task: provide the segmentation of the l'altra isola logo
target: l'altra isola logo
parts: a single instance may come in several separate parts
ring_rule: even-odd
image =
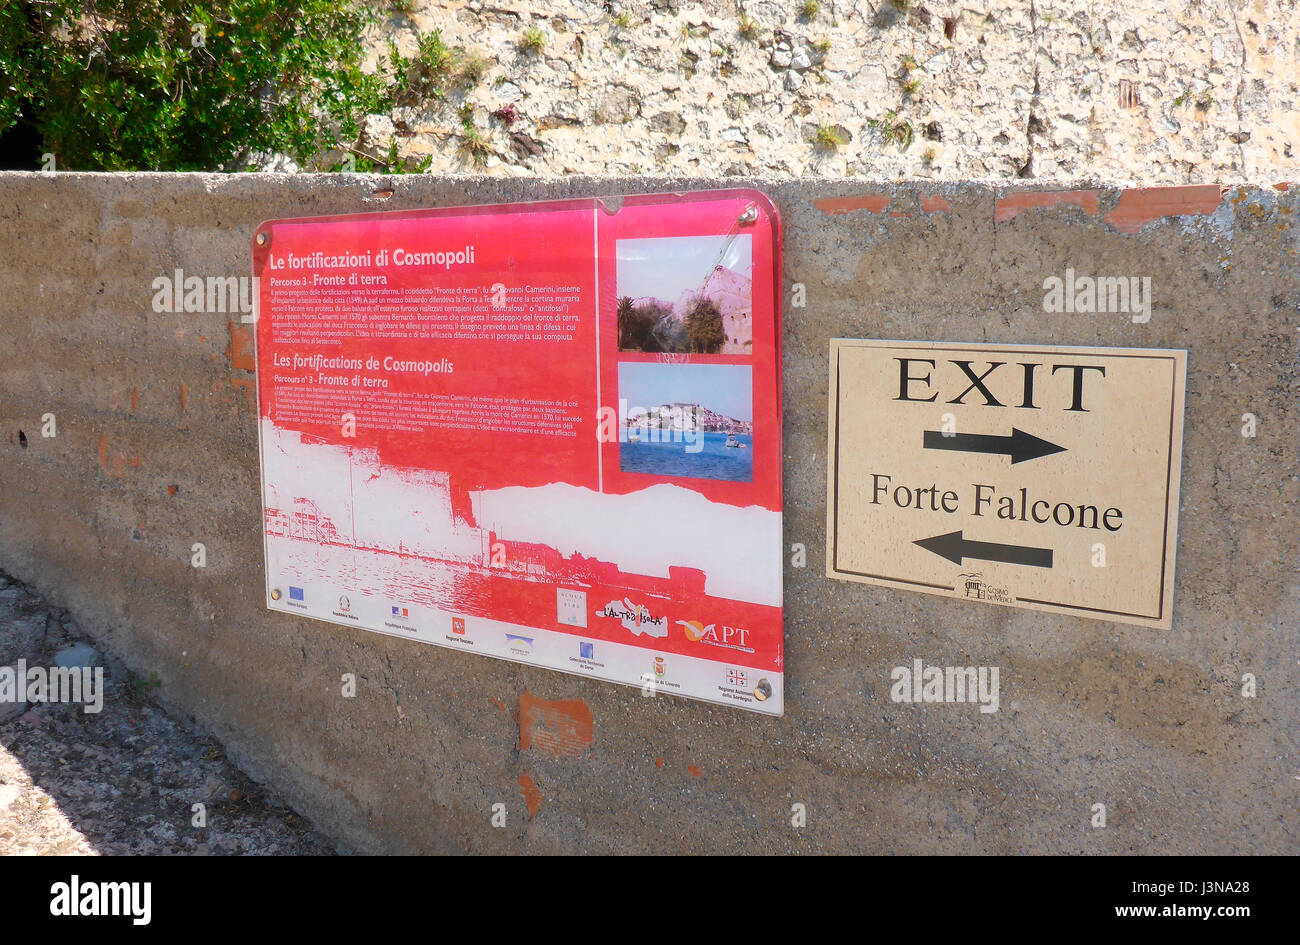
[[[237,312],[244,313],[241,322],[251,323],[256,320],[255,307],[259,281],[254,277],[186,275],[183,269],[177,268],[171,276],[161,274],[152,281],[153,294],[152,307],[154,312],[218,313]]]
[[[1151,319],[1151,277],[1101,276],[1076,275],[1074,268],[1066,268],[1064,277],[1050,276],[1044,280],[1043,311],[1051,313],[1103,313],[1110,312],[1131,314],[1132,323],[1145,324]]]
[[[611,601],[602,609],[595,612],[596,617],[619,619],[622,627],[636,635],[646,634],[651,637],[666,637],[668,633],[668,623],[666,615],[654,616],[648,606],[635,603],[625,596],[622,602]]]
[[[891,700],[897,703],[978,703],[980,712],[986,714],[996,713],[1000,708],[999,681],[999,667],[954,667],[926,666],[921,659],[914,659],[912,666],[897,666],[891,672],[892,686],[890,692]]]
[[[149,925],[151,918],[151,882],[82,882],[77,874],[73,874],[68,882],[54,883],[50,888],[51,895],[50,914],[57,917],[96,916],[130,916],[133,924],[139,926]]]

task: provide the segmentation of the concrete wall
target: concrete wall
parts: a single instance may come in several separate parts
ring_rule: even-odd
[[[0,174],[0,451],[0,567],[37,586],[140,674],[158,673],[161,698],[213,730],[242,762],[348,848],[367,851],[1062,852],[1297,852],[1300,703],[1297,460],[1300,230],[1295,189],[1093,190],[1041,196],[1005,184],[893,185],[840,181],[746,181],[772,194],[786,220],[785,281],[805,283],[809,305],[785,314],[786,542],[807,545],[807,567],[786,569],[787,716],[776,720],[319,623],[265,611],[251,345],[232,315],[153,313],[151,280],[178,267],[193,275],[246,275],[252,228],[266,218],[738,184],[728,181]],[[838,336],[1188,348],[1190,364],[1173,632],[976,604],[829,580],[824,574],[828,338]],[[935,664],[1001,666],[1001,711],[893,704],[888,697],[890,669],[918,657]],[[1042,280],[1065,271],[1151,276],[1156,303],[1149,324],[1136,325],[1123,315],[1044,314]],[[554,712],[593,718],[592,736],[564,754],[527,735],[541,700],[565,700]],[[500,801],[510,810],[506,828],[490,827],[490,807]],[[343,672],[358,674],[357,698],[339,697]],[[1240,697],[1244,672],[1258,675],[1258,698]],[[207,568],[190,567],[191,544],[206,543]],[[1107,827],[1089,825],[1092,804],[1107,804]],[[794,802],[808,807],[807,827],[789,826]],[[1244,412],[1260,418],[1254,439],[1240,435]],[[43,414],[56,414],[57,437],[41,436]]]

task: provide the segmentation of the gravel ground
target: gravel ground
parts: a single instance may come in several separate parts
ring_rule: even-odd
[[[153,701],[151,681],[137,678],[111,657],[103,667],[103,708],[99,713],[86,713],[82,704],[0,701],[0,854],[269,854],[292,855],[335,853],[333,845],[279,799],[251,780],[230,761],[221,745],[187,721],[171,715]],[[13,667],[22,658],[30,668],[72,663],[92,666],[102,661],[70,616],[0,571],[0,666]],[[202,826],[193,805],[204,804]]]

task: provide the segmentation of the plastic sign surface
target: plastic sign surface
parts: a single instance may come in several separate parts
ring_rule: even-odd
[[[260,278],[257,357],[268,607],[274,610],[639,687],[645,695],[676,694],[776,715],[783,712],[779,219],[769,200],[756,191],[734,190],[280,220],[259,226],[253,245],[254,274]]]
[[[1164,628],[1171,624],[1187,352],[1174,350],[875,341],[834,339],[831,344],[827,575],[916,591]]]

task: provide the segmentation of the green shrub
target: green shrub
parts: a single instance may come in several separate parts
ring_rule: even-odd
[[[0,136],[21,124],[35,130],[44,151],[54,153],[59,170],[196,170],[241,169],[254,154],[284,153],[303,164],[323,150],[354,141],[361,116],[384,109],[392,94],[381,77],[362,72],[362,32],[376,14],[360,0],[96,0],[6,0],[0,6]]]

